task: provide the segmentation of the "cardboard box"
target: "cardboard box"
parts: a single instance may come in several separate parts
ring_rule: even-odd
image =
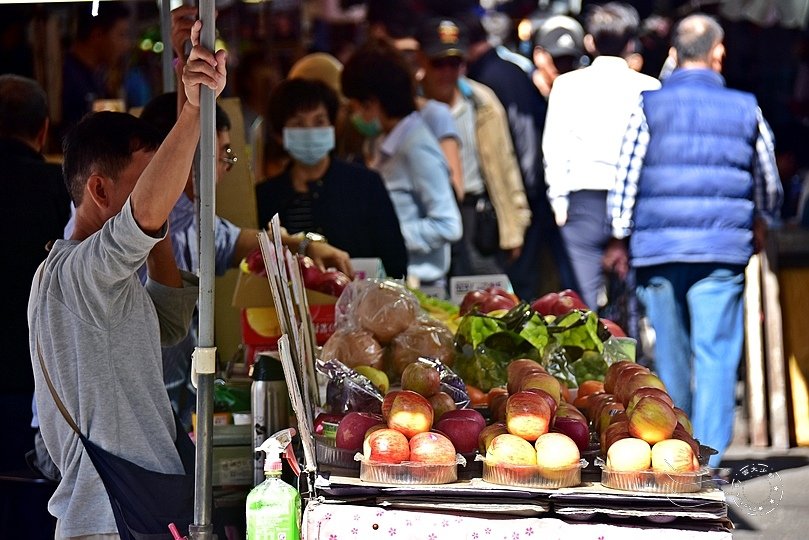
[[[273,303],[272,295],[267,277],[241,272],[238,278],[232,302],[233,306],[241,309],[240,318],[241,322],[242,342],[249,346],[259,346],[274,349],[281,334],[280,324]],[[336,297],[307,289],[306,294],[315,329],[318,344],[322,345],[334,332]]]

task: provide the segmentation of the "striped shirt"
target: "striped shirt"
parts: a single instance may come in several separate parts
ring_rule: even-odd
[[[616,180],[608,198],[608,214],[611,220],[612,236],[618,239],[626,238],[631,234],[633,215],[640,175],[649,143],[649,130],[643,107],[642,95],[639,104],[632,114],[624,137],[616,170]],[[759,109],[757,109],[758,133],[751,172],[754,183],[754,200],[756,215],[770,224],[776,215],[781,203],[782,191],[774,154],[774,138],[771,130]]]

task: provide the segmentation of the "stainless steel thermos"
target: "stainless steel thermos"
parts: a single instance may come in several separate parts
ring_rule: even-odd
[[[257,353],[251,369],[250,375],[253,380],[251,388],[251,409],[253,421],[253,448],[259,448],[269,436],[289,426],[289,398],[281,362],[269,353]],[[258,485],[265,480],[264,467],[264,453],[257,450],[254,454],[254,485]]]

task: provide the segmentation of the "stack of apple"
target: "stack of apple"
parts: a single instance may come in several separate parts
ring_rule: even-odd
[[[580,453],[588,448],[589,430],[587,420],[578,409],[564,400],[562,386],[556,378],[546,372],[539,363],[529,359],[519,359],[511,362],[507,367],[508,387],[494,393],[490,392],[490,408],[494,422],[479,434],[479,449],[485,456],[484,479],[492,482],[540,487],[560,487],[578,484],[580,480]]]
[[[477,445],[478,435],[485,425],[485,420],[479,412],[471,409],[456,409],[456,404],[450,395],[440,390],[440,377],[436,369],[425,363],[415,363],[408,366],[402,374],[402,390],[394,390],[387,393],[383,402],[381,415],[351,411],[338,424],[335,445],[341,449],[351,451],[362,451],[364,462],[374,464],[392,464],[415,463],[450,466],[456,466],[456,452],[473,452]]]
[[[672,474],[686,474],[690,479],[699,468],[699,445],[693,437],[691,424],[685,412],[675,406],[662,381],[645,367],[631,362],[622,361],[611,365],[607,372],[602,391],[596,391],[581,399],[586,402],[586,411],[600,439],[602,454],[606,455],[606,484],[612,487],[643,489],[648,487],[670,491],[690,491],[695,481],[683,482]],[[646,473],[650,482],[640,473]]]

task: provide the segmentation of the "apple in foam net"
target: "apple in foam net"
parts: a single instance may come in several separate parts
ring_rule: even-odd
[[[382,417],[387,421],[393,401],[397,395],[402,392],[399,390],[393,390],[385,394],[381,407]]]
[[[361,451],[366,432],[373,426],[383,422],[381,415],[370,413],[352,411],[346,414],[341,420],[337,427],[335,444],[338,448],[355,451]]]
[[[699,469],[699,462],[691,447],[687,442],[677,439],[668,439],[657,442],[652,448],[651,455],[651,464],[653,470],[661,472],[691,472]]]
[[[440,433],[430,432],[415,434],[409,441],[410,451],[410,460],[417,462],[437,464],[452,464],[456,463],[456,450],[452,442],[444,435]]]
[[[541,435],[548,432],[552,415],[548,403],[539,395],[529,392],[519,392],[507,398],[506,407],[506,425],[509,432],[529,441],[534,441]]]
[[[486,462],[490,465],[536,465],[537,452],[532,444],[524,439],[515,435],[509,434],[502,434],[493,438],[486,449]]]
[[[366,461],[396,464],[410,459],[410,447],[407,438],[401,433],[392,429],[379,429],[370,434],[363,444],[363,454]]]
[[[496,436],[509,433],[504,422],[496,422],[483,428],[480,432],[478,438],[478,449],[481,454],[485,454],[488,447],[491,442]]]
[[[579,464],[580,454],[578,445],[569,437],[562,433],[546,433],[538,438],[535,444],[539,473],[546,478],[555,479],[562,478],[568,475],[571,468]]]
[[[428,400],[421,395],[415,392],[405,390],[400,392],[393,400],[387,420],[388,427],[402,433],[409,438],[419,433],[430,431],[433,421],[433,410]]]
[[[649,444],[640,439],[630,437],[618,440],[611,445],[607,451],[607,456],[606,467],[612,471],[643,471],[649,469],[651,462],[651,448]]]

